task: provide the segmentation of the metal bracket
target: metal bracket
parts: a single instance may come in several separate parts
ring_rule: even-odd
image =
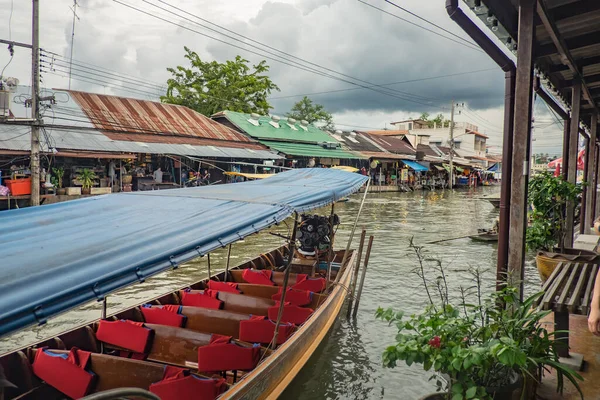
[[[179,264],[174,260],[174,256],[170,256],[170,259],[169,260],[171,265],[174,270],[178,268],[179,266]]]
[[[137,276],[140,283],[141,283],[145,282],[145,278],[141,271],[140,267],[136,268],[135,272]]]
[[[41,305],[34,308],[33,313],[39,325],[42,325],[46,323],[47,321],[47,319],[44,313],[42,306]]]

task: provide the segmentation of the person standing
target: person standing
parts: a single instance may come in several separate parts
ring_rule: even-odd
[[[163,173],[160,167],[155,170],[153,174],[154,182],[159,184],[163,182]]]

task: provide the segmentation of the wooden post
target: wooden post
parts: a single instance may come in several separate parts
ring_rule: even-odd
[[[370,236],[369,241],[366,252],[365,259],[362,272],[359,286],[356,298],[356,302],[354,310],[352,315],[355,319],[358,311],[358,310],[363,287],[366,273],[370,256],[372,245],[375,236]]]
[[[594,221],[599,214],[597,209],[598,205],[597,200],[597,194],[598,178],[600,159],[600,146],[597,144],[594,145],[595,151],[595,169],[593,185],[592,210],[593,210],[592,221]]]
[[[210,254],[211,253],[207,254],[207,258],[208,274],[208,279],[206,280],[210,280],[211,278],[211,265],[210,258]]]
[[[353,276],[351,280],[349,291],[350,291],[350,295],[347,314],[348,319],[350,317],[356,285],[362,257],[362,253],[366,236],[366,231],[367,230],[363,229],[361,235],[358,252],[358,256],[357,260],[356,267],[353,272]]]
[[[105,296],[102,301],[101,319],[106,319],[107,313],[107,297]]]
[[[585,184],[582,188],[582,196],[580,216],[579,234],[584,234],[588,232],[587,223],[587,205],[588,189]],[[584,160],[584,164],[583,181],[587,181],[589,170],[589,164],[591,160],[589,156],[590,150],[590,139],[586,137],[584,149],[585,149]]]
[[[511,178],[513,151],[514,106],[515,98],[515,70],[511,69],[505,73],[505,92],[504,115],[503,149],[502,160],[502,175],[499,214],[498,247],[496,285],[497,290],[501,290],[504,286],[506,279],[508,257],[510,214]]]
[[[232,244],[230,243],[228,247],[227,258],[226,262],[225,277],[224,281],[227,282],[228,278],[229,269],[230,265],[230,259]]]
[[[510,221],[509,228],[508,267],[508,280],[511,285],[520,288],[520,296],[523,296],[524,261],[525,253],[525,234],[527,210],[527,179],[528,151],[531,134],[532,94],[533,78],[533,47],[535,28],[534,23],[536,4],[536,0],[519,0],[519,22],[518,31],[519,43],[517,57],[518,62],[516,70],[513,145],[513,154],[511,179]]]
[[[276,323],[275,325],[273,338],[271,344],[271,348],[275,349],[277,346],[277,341],[278,333],[284,308],[285,299],[287,290],[291,266],[295,250],[296,240],[296,234],[298,226],[298,214],[296,211],[293,229],[290,240],[289,247],[289,255],[285,267],[285,271],[283,283],[281,291],[281,296]]]
[[[332,264],[334,260],[335,256],[333,249],[333,240],[330,240],[330,244],[328,252],[327,274],[326,287],[326,294],[329,290],[329,286],[331,278],[331,272]],[[334,218],[335,202],[332,202],[331,206],[331,210],[329,220],[330,235],[333,239],[334,226],[333,225]],[[317,269],[319,264],[318,255],[318,249],[315,248],[315,254],[317,254]]]
[[[585,205],[585,219],[581,218],[585,221],[584,228],[581,233],[586,234],[590,232],[595,217],[594,212],[595,205],[594,198],[594,193],[596,190],[595,182],[596,166],[596,151],[597,129],[597,122],[598,118],[597,114],[593,114],[591,118],[590,138],[587,142],[586,151],[586,172],[585,179],[587,183],[586,190],[587,197]]]
[[[577,179],[577,161],[578,149],[579,127],[579,123],[581,100],[581,82],[575,82],[572,88],[572,111],[569,136],[569,141],[566,145],[568,146],[568,165],[564,165],[568,172],[568,182],[575,184]],[[573,247],[574,221],[575,202],[567,202],[566,219],[566,233],[564,243],[565,247]]]
[[[562,170],[561,172],[564,179],[566,182],[568,179],[568,171],[569,153],[570,131],[571,118],[564,119],[563,147],[562,152],[562,164],[561,166]]]

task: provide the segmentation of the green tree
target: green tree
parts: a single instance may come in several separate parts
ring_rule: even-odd
[[[161,102],[182,105],[208,116],[223,110],[228,110],[247,113],[267,114],[272,107],[267,100],[268,95],[274,90],[280,91],[278,87],[266,74],[270,69],[264,60],[256,65],[249,66],[249,61],[238,56],[233,60],[229,60],[223,63],[203,61],[198,54],[184,46],[186,53],[185,57],[192,63],[190,68],[181,66],[166,69],[174,76],[167,81],[168,87],[166,95],[161,97]]]
[[[440,113],[435,118],[431,119],[429,119],[430,115],[429,113],[425,112],[420,115],[419,119],[420,119],[427,122],[429,128],[433,128],[434,126],[439,127],[449,127],[450,121],[450,120],[444,118],[444,115]]]
[[[294,105],[290,111],[284,115],[289,118],[293,118],[297,120],[305,120],[310,123],[313,124],[318,122],[323,124],[322,128],[328,130],[335,130],[332,114],[326,111],[323,105],[317,104],[305,96],[305,97]]]

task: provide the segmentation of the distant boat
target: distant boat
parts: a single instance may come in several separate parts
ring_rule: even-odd
[[[474,241],[485,242],[497,242],[498,240],[498,233],[490,230],[482,229],[478,229],[479,234],[469,236],[470,239]]]

